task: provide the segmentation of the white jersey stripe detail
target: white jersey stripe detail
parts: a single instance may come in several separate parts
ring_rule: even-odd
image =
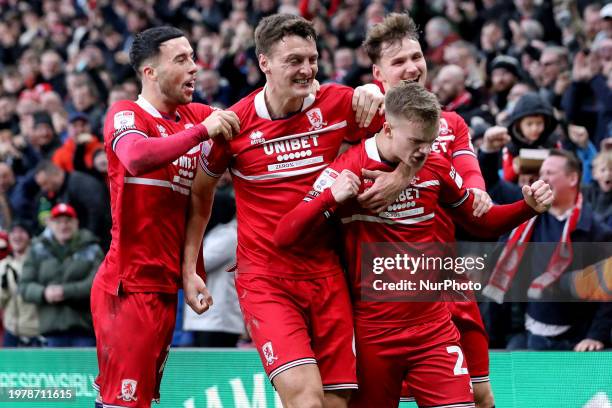
[[[341,221],[344,225],[345,224],[357,221],[374,222],[378,223],[393,224],[399,224],[408,225],[415,224],[431,219],[435,217],[435,213],[431,213],[423,216],[419,217],[397,220],[381,218],[382,217],[359,214],[355,214],[350,217],[342,218]]]
[[[458,403],[452,404],[440,405],[430,406],[430,408],[475,408],[475,403],[471,403],[467,402],[469,403]]]
[[[317,364],[317,361],[313,358],[302,358],[304,359],[295,360],[287,363],[277,368],[270,373],[269,376],[270,381],[272,381],[274,377],[286,370],[300,365],[309,364]]]
[[[358,384],[356,383],[346,383],[344,384],[323,385],[323,390],[326,391],[338,390],[349,389],[358,389]]]
[[[416,184],[412,187],[423,188],[424,188],[432,186],[439,186],[440,184],[439,180],[429,180],[431,181],[426,181],[419,184]]]
[[[147,178],[131,177],[124,177],[124,183],[128,184],[132,184],[153,186],[169,188],[184,195],[190,195],[190,189],[182,187],[165,180],[151,179]]]
[[[141,131],[133,129],[129,129],[121,133],[113,139],[112,144],[112,150],[115,151],[116,147],[116,145],[120,139],[129,134],[136,134],[144,136],[146,138],[148,138],[148,135]]]
[[[472,155],[470,156],[476,157],[476,155],[473,151],[469,150],[459,150],[455,152],[454,152],[452,156],[453,158],[456,157],[463,155]]]
[[[240,178],[251,181],[255,181],[272,180],[282,178],[292,177],[311,173],[316,172],[328,166],[327,164],[323,164],[318,166],[304,169],[274,173],[270,173],[266,174],[249,176],[243,174],[238,170],[234,168],[230,168],[231,173]]]

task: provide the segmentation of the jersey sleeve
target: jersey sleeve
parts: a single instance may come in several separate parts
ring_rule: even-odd
[[[199,103],[193,103],[189,105],[196,117],[200,122],[207,118],[216,108],[211,107],[211,106]]]
[[[466,123],[462,117],[455,113],[453,113],[447,117],[447,120],[452,121],[452,126],[455,133],[455,138],[451,144],[450,148],[452,152],[452,158],[454,159],[459,156],[468,155],[476,158],[475,150],[471,141],[471,137],[469,133],[469,129]]]
[[[358,144],[361,140],[371,136],[381,129],[384,122],[384,115],[376,114],[371,123],[367,128],[361,128],[356,121],[355,116],[355,112],[352,108],[352,101],[354,89],[345,86],[335,85],[333,90],[337,108],[343,109],[347,123],[347,130],[343,141],[350,144]]]
[[[451,208],[456,208],[463,204],[469,197],[469,192],[465,186],[462,176],[459,173],[447,160],[440,157],[440,163],[436,166],[439,180],[440,182],[440,201],[443,206]]]
[[[111,146],[113,152],[119,140],[128,134],[136,134],[143,137],[148,138],[150,130],[145,115],[135,103],[131,101],[119,101],[112,105],[107,113],[104,128],[104,139],[106,144]]]
[[[202,142],[200,158],[199,162],[202,170],[210,176],[217,178],[221,176],[230,165],[231,155],[229,144],[224,141],[215,141],[211,139]]]

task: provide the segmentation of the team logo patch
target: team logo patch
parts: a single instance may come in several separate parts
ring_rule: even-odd
[[[263,132],[256,130],[251,133],[249,137],[251,145],[256,145],[265,143],[265,140],[263,136]]]
[[[316,192],[322,193],[325,189],[330,187],[335,181],[338,177],[339,173],[332,169],[326,168],[319,176],[315,182],[313,187]]]
[[[164,126],[158,124],[157,127],[158,131],[160,132],[160,136],[166,138],[164,137],[168,137],[168,134]]]
[[[327,122],[324,122],[320,108],[315,108],[306,112],[307,117],[312,126],[309,129],[309,131],[321,129],[323,126],[327,125]]]
[[[135,127],[135,115],[134,111],[119,111],[114,116],[114,128],[119,129],[131,127]]]
[[[121,386],[121,394],[117,398],[121,399],[124,401],[137,401],[137,398],[135,396],[137,384],[137,380],[127,379],[123,379]]]
[[[189,129],[195,126],[191,123],[188,123],[184,125],[185,130],[186,129]]]
[[[274,355],[273,347],[271,342],[266,342],[262,347],[262,352],[266,361],[266,365],[269,366],[273,364],[277,359],[278,361],[278,357]]]
[[[450,132],[446,119],[442,118],[440,118],[439,129],[439,135],[442,136],[448,135]]]

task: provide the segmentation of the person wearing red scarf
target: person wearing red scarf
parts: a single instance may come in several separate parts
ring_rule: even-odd
[[[554,193],[553,205],[549,211],[531,219],[515,229],[510,235],[483,293],[499,303],[503,301],[519,271],[531,270],[526,296],[535,300],[541,298],[546,290],[556,285],[565,272],[588,266],[579,264],[581,256],[575,256],[573,242],[609,242],[612,238],[612,230],[594,215],[591,205],[583,200],[579,189],[581,177],[581,164],[571,152],[552,150],[540,169],[540,179],[551,185]],[[516,349],[595,351],[610,345],[610,334],[612,327],[612,303],[574,303],[530,302],[526,304],[525,325],[526,331],[515,336],[508,342],[508,348]],[[555,245],[538,246],[538,257],[525,256],[528,252],[521,243],[559,243]]]

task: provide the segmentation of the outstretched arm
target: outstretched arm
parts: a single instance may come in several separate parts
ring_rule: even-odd
[[[508,232],[534,216],[546,211],[550,206],[552,202],[552,192],[549,185],[541,181],[537,181],[531,186],[524,186],[523,189],[524,200],[520,200],[511,204],[503,205],[495,205],[486,213],[480,217],[473,216],[472,208],[473,196],[472,194],[462,203],[449,212],[453,220],[459,224],[470,233],[476,236],[484,238],[496,238],[503,234]]]

